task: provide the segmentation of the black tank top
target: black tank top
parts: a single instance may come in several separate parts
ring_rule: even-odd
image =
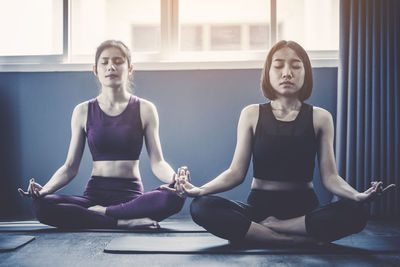
[[[301,181],[308,182],[312,181],[315,164],[315,159],[317,148],[317,142],[313,125],[313,107],[303,102],[299,112],[295,120],[289,122],[277,120],[273,114],[270,102],[259,105],[259,116],[256,128],[253,146],[253,177],[265,180],[286,181]]]

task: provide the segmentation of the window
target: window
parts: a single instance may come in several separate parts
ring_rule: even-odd
[[[123,41],[134,52],[141,53],[156,52],[160,52],[160,0],[70,0],[71,20],[70,19],[71,31],[70,37],[71,43],[70,57],[74,61],[91,62],[97,46],[103,41],[107,39],[115,39]]]
[[[339,16],[338,1],[334,0],[327,1],[325,0],[277,0],[277,7],[278,35],[278,40],[285,39],[291,39],[295,40],[303,46],[307,50],[338,50],[339,46]]]
[[[42,0],[38,1],[24,0],[15,0],[13,1],[2,1],[0,8],[0,34],[3,38],[1,43],[0,56],[20,56],[43,55],[61,55],[63,52],[63,8],[63,0]]]
[[[180,49],[186,51],[242,51],[265,50],[269,47],[268,32],[270,5],[270,0],[237,0],[233,1],[229,0],[204,0],[200,1],[194,0],[179,0],[179,7]],[[260,34],[264,37],[259,38],[255,33],[251,34],[252,27],[259,27],[260,31],[265,28],[266,32]],[[192,42],[191,49],[187,49],[186,43],[189,38]],[[258,45],[251,45],[256,42]],[[198,43],[193,44],[194,40]],[[190,32],[192,30],[197,32]]]
[[[339,0],[201,0],[40,0],[34,1],[28,0],[0,1],[0,35],[7,36],[8,42],[3,42],[0,54],[0,63],[43,63],[60,65],[83,64],[92,64],[96,47],[106,39],[120,39],[130,47],[137,67],[152,68],[152,63],[169,64],[170,67],[181,62],[199,63],[191,66],[198,69],[203,62],[226,62],[222,65],[229,68],[229,62],[238,62],[238,66],[249,67],[243,62],[256,62],[253,66],[261,67],[260,62],[264,61],[267,51],[278,39],[296,40],[309,51],[311,59],[337,59],[339,42]]]

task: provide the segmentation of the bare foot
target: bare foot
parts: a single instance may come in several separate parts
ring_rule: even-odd
[[[88,210],[89,210],[100,213],[101,214],[105,215],[106,211],[106,207],[100,206],[101,205],[97,205],[95,206],[89,207]]]
[[[268,217],[264,220],[258,223],[260,224],[267,227],[271,227],[270,228],[274,226],[275,224],[280,222],[280,220],[273,216],[269,216],[271,217]]]
[[[160,228],[160,226],[158,222],[153,220],[149,218],[136,218],[134,219],[118,219],[117,224],[118,227],[123,228],[132,229],[143,228],[156,229]]]

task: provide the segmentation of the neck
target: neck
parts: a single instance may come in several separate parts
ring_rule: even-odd
[[[130,98],[130,94],[125,88],[121,87],[116,88],[106,87],[102,87],[102,90],[99,96],[98,95],[98,99],[101,99],[102,101],[106,101],[111,103],[116,102],[124,102]]]
[[[279,97],[278,96],[275,100],[271,101],[271,107],[272,105],[273,109],[286,110],[299,110],[302,104],[302,102],[297,98]]]

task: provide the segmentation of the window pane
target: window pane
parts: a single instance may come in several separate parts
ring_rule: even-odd
[[[62,54],[63,50],[63,15],[62,11],[63,5],[63,0],[39,0],[35,1],[29,0],[15,0],[11,1],[0,1],[0,34],[3,38],[0,47],[0,56],[16,56],[39,55],[51,55]]]
[[[240,44],[241,38],[241,30],[239,25],[228,26],[224,26],[215,25],[211,26],[211,50],[240,50],[241,48],[241,42]]]
[[[201,1],[195,0],[179,0],[179,7],[180,37],[180,49],[183,51],[210,51],[233,50],[267,50],[269,43],[269,28],[270,0],[220,0],[216,1],[212,0],[205,0]]]
[[[277,0],[277,7],[278,31],[278,40],[293,40],[299,43],[307,50],[338,50],[339,46],[339,0]]]
[[[97,46],[103,41],[109,39],[115,39],[123,41],[133,52],[152,52],[159,51],[160,47],[160,0],[149,0],[145,1],[141,0],[72,0],[72,28],[71,35],[73,55],[93,55]]]

